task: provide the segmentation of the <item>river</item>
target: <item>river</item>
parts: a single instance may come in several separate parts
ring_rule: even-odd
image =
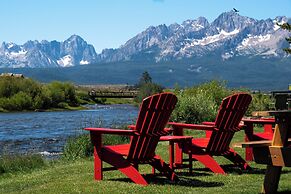
[[[138,115],[138,108],[131,105],[91,105],[93,106],[88,106],[89,110],[73,111],[43,112],[2,113],[0,113],[0,154],[19,153],[39,153],[43,155],[59,155],[62,151],[65,143],[68,138],[74,136],[84,133],[89,133],[81,129],[85,127],[106,127],[119,126],[127,124],[133,124]]]

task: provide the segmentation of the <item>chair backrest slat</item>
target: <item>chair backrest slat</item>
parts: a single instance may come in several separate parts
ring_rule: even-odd
[[[228,150],[229,150],[229,146],[235,132],[239,131],[239,124],[247,109],[252,99],[250,95],[245,93],[238,93],[225,98],[224,98],[220,106],[215,122],[215,126],[218,131],[213,131],[211,135],[210,140],[206,149],[213,154],[220,154]]]
[[[139,115],[136,124],[136,129],[140,135],[136,135],[132,138],[128,156],[128,160],[138,161],[140,162],[149,160],[154,156],[156,147],[158,143],[160,137],[162,133],[161,133],[164,129],[175,106],[177,102],[177,98],[174,94],[170,93],[160,93],[162,94],[157,94],[144,99],[141,105]]]

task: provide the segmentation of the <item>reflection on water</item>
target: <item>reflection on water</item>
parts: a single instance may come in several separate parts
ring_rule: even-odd
[[[61,152],[64,144],[68,137],[87,132],[80,129],[87,127],[108,127],[134,123],[137,116],[138,108],[130,105],[91,105],[89,110],[75,111],[51,112],[38,112],[16,113],[0,113],[0,153],[9,153],[13,152],[26,153],[39,153],[41,152],[45,154]]]

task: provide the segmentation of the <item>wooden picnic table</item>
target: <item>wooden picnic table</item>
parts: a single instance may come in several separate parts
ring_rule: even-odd
[[[272,139],[273,135],[273,128],[275,124],[275,118],[260,118],[251,117],[247,118],[243,118],[242,120],[244,124],[245,138],[244,140],[247,142],[249,141],[264,140],[268,140]],[[252,148],[248,147],[245,150],[245,157],[246,161],[253,161],[253,153]],[[257,125],[255,124],[259,124],[263,125],[264,129],[264,132],[260,133],[255,133],[254,130],[254,125]]]
[[[278,188],[282,167],[291,167],[291,123],[291,110],[282,110],[280,111],[270,111],[269,113],[275,117],[275,121],[276,125],[275,126],[274,135],[272,141],[255,141],[242,143],[242,147],[252,147],[253,149],[254,159],[256,163],[263,164],[267,164],[267,168],[266,171],[263,185],[262,189],[262,193],[276,193]]]

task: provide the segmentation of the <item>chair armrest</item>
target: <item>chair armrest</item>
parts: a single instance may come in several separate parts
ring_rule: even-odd
[[[164,129],[161,134],[162,135],[167,135],[171,133],[172,131],[173,133],[173,129],[171,128],[164,128]],[[132,130],[135,130],[136,126],[134,125],[128,125],[128,128]]]
[[[211,131],[219,130],[214,127],[215,126],[210,125],[192,124],[178,123],[172,122],[167,123],[173,127],[189,129],[206,130]]]
[[[124,135],[135,135],[133,134],[137,135],[140,134],[135,130],[131,130],[117,129],[101,128],[85,128],[83,129],[91,132],[94,132],[102,134],[109,134]]]
[[[159,140],[160,141],[170,141],[177,142],[185,140],[190,140],[194,138],[191,136],[161,136]]]
[[[135,130],[136,126],[135,128],[135,125],[128,125],[127,127],[132,130]]]
[[[212,125],[212,127],[215,123],[216,122],[212,122],[206,121],[201,123],[204,125]],[[245,126],[242,121],[241,123],[240,121],[239,128],[241,128],[245,127]]]
[[[247,148],[262,147],[270,146],[272,142],[271,140],[262,140],[258,141],[254,141],[244,142],[240,142],[232,144],[233,147],[243,148]]]
[[[201,123],[204,125],[209,125],[214,126],[215,122],[205,121]]]
[[[247,148],[260,147],[271,146],[272,144],[272,140],[261,140],[257,141],[253,141],[245,142],[240,142],[232,144],[234,146],[232,147]],[[288,143],[291,143],[291,138],[288,138]]]

